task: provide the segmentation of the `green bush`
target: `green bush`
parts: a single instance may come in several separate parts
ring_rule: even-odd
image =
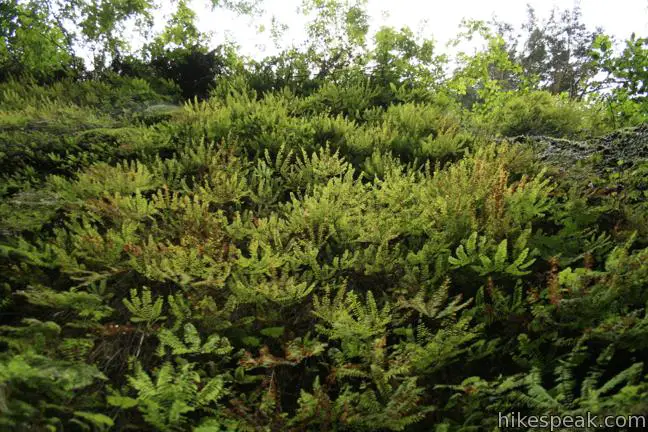
[[[528,92],[504,92],[495,96],[486,103],[477,106],[474,113],[467,113],[465,123],[472,126],[477,133],[483,133],[508,137],[531,136],[544,136],[581,139],[595,137],[610,132],[613,128],[606,109],[601,103],[591,102],[580,102],[568,99],[565,95],[553,95],[545,91],[532,91]]]

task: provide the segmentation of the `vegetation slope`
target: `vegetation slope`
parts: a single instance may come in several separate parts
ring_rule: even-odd
[[[201,45],[163,49],[169,38],[158,39],[154,59],[117,57],[113,44],[106,48],[113,61],[90,73],[32,63],[27,49],[10,51],[29,34],[28,9],[13,9],[24,31],[4,34],[6,61],[0,99],[0,430],[320,431],[498,431],[498,414],[517,412],[527,415],[648,415],[648,162],[646,120],[646,39],[634,38],[615,54],[603,34],[583,37],[581,54],[559,67],[558,20],[532,31],[521,54],[515,52],[501,27],[473,22],[469,30],[488,41],[483,51],[459,58],[460,67],[448,76],[440,73],[443,60],[408,30],[381,29],[372,48],[362,44],[362,9],[336,6],[320,10],[312,28],[356,46],[357,58],[340,58],[347,48],[295,50],[261,61],[244,61],[231,50],[209,51]],[[326,25],[338,23],[332,11],[343,11],[354,25],[337,34]],[[541,58],[531,48],[540,40],[558,50]],[[65,49],[49,57],[53,62],[70,54]]]

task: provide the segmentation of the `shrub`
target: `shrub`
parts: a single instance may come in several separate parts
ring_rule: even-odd
[[[558,137],[577,137],[597,135],[601,132],[599,124],[601,120],[592,119],[590,113],[590,121],[588,122],[588,110],[584,105],[543,91],[535,91],[528,93],[516,94],[505,98],[501,106],[493,107],[491,112],[484,114],[485,121],[496,131],[505,136],[534,135],[540,135]],[[491,108],[485,106],[485,111]]]

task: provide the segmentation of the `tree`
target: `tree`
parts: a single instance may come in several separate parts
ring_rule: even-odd
[[[43,76],[70,63],[80,49],[91,51],[94,69],[100,72],[106,68],[113,59],[127,56],[132,53],[124,36],[127,24],[134,24],[144,42],[151,39],[150,32],[154,23],[153,11],[156,6],[153,0],[11,0],[0,5],[0,64],[6,72],[7,68],[13,73],[17,70],[31,73],[36,71]],[[161,35],[153,36],[153,41],[144,45],[154,54],[168,44],[192,46],[205,40],[193,23],[195,15],[185,0],[180,0],[175,14]],[[259,0],[208,0],[213,8],[221,7],[243,13],[255,13]]]
[[[434,41],[427,39],[417,41],[410,28],[404,28],[399,31],[389,27],[383,27],[374,35],[375,47],[368,55],[372,68],[370,73],[372,82],[381,89],[383,94],[381,102],[386,107],[394,97],[392,87],[398,88],[405,84],[411,91],[415,88],[425,91],[430,91],[441,82],[444,73],[443,68],[446,61],[445,56],[436,54],[434,48]]]
[[[465,20],[462,24],[464,30],[453,43],[457,45],[463,40],[471,40],[477,36],[486,42],[484,48],[471,55],[461,52],[457,55],[458,67],[449,81],[448,86],[462,101],[466,107],[470,108],[476,103],[494,102],[498,94],[522,89],[529,86],[529,79],[524,75],[522,67],[511,53],[506,41],[502,35],[495,33],[491,27],[483,21]]]
[[[30,74],[39,79],[56,76],[60,77],[76,67],[80,66],[71,52],[68,39],[65,33],[43,7],[39,2],[31,1],[23,3],[15,0],[0,4],[0,80],[4,80],[10,75]]]
[[[591,54],[599,66],[605,77],[592,84],[590,91],[594,94],[598,94],[607,101],[610,108],[610,112],[616,125],[628,124],[639,124],[648,120],[648,38],[637,37],[633,32],[632,37],[625,41],[625,47],[620,54],[614,55],[612,38],[602,35],[595,40]]]
[[[366,8],[366,0],[305,0],[301,11],[306,15],[315,13],[313,17],[307,25],[307,31],[309,42],[305,49],[312,66],[316,79],[321,80],[328,76],[341,72],[347,67],[357,63],[366,47],[366,37],[369,29]]]
[[[590,54],[592,45],[597,36],[603,33],[601,29],[589,30],[582,21],[582,15],[579,5],[571,10],[565,10],[553,9],[548,20],[542,23],[538,23],[533,7],[528,6],[528,19],[523,28],[527,32],[522,51],[519,55],[519,60],[527,73],[534,74],[540,78],[541,87],[555,94],[566,92],[573,99],[580,99],[585,95],[585,91],[589,82],[596,74],[598,70]]]

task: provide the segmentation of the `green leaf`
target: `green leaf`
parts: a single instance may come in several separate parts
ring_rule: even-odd
[[[245,345],[253,347],[257,347],[261,345],[261,340],[258,338],[251,336],[246,336],[242,338],[242,341]]]
[[[264,328],[259,332],[265,336],[267,336],[273,338],[278,338],[282,336],[284,332],[285,328],[283,327],[270,327],[268,328]]]
[[[494,259],[495,269],[502,269],[507,259],[507,239],[505,239],[498,245]]]
[[[112,396],[107,396],[107,401],[109,405],[115,406],[120,408],[127,409],[137,406],[138,403],[136,399],[130,397],[114,395],[110,395]]]
[[[75,411],[74,414],[75,416],[80,417],[88,421],[94,425],[99,427],[104,426],[114,426],[114,423],[112,419],[104,414],[81,411]]]

